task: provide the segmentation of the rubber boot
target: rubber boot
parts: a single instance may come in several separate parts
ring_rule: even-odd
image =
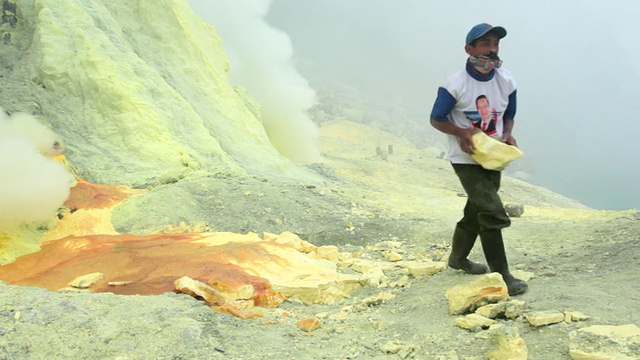
[[[523,293],[529,288],[525,281],[515,278],[509,271],[502,234],[500,230],[480,231],[480,236],[483,249],[488,265],[492,272],[496,272],[501,274],[507,286],[509,295],[518,295]]]
[[[489,268],[483,264],[472,262],[467,258],[475,243],[477,236],[477,232],[464,229],[460,224],[457,224],[454,233],[452,243],[451,253],[448,260],[448,266],[454,269],[462,270],[469,274],[484,274],[489,272]]]

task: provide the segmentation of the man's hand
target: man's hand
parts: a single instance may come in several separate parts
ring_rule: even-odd
[[[472,140],[472,135],[476,133],[481,131],[480,129],[473,127],[469,128],[459,128],[459,129],[456,135],[459,139],[461,148],[465,153],[472,154],[475,152],[475,147]]]
[[[501,139],[501,141],[509,145],[516,146],[517,148],[517,143],[515,138],[509,133],[504,133]]]
[[[517,148],[517,143],[514,137],[511,135],[514,124],[514,122],[513,118],[505,118],[504,120],[503,118],[504,125],[503,134],[501,140],[503,142],[509,145],[516,146]]]
[[[472,154],[475,152],[475,147],[471,139],[472,135],[482,130],[474,127],[464,128],[459,127],[448,121],[441,121],[431,118],[430,122],[434,128],[446,134],[453,135],[457,137],[461,148],[465,153]]]

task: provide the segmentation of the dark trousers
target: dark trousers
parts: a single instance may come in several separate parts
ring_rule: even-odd
[[[468,197],[464,210],[464,215],[458,224],[465,229],[478,233],[483,231],[498,230],[508,227],[511,223],[498,194],[501,178],[501,172],[485,169],[478,165],[470,164],[452,164],[455,171]]]

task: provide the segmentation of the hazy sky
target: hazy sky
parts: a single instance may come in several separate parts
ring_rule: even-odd
[[[258,2],[269,6],[265,22],[285,32],[291,40],[294,61],[325,73],[327,81],[350,83],[378,101],[401,98],[406,104],[424,113],[426,127],[437,88],[444,78],[465,65],[464,37],[471,26],[484,21],[505,27],[509,34],[502,40],[500,54],[506,68],[515,75],[518,85],[518,111],[514,133],[519,145],[531,162],[532,182],[546,187],[598,209],[619,209],[640,208],[640,190],[637,185],[640,177],[640,125],[632,107],[640,98],[640,23],[636,20],[640,11],[640,0],[596,1],[592,0],[510,1],[342,0],[241,0],[245,4]],[[190,4],[214,2],[219,0],[189,0]]]

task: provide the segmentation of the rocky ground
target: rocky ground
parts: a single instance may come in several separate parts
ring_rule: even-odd
[[[264,311],[265,317],[245,320],[214,312],[188,295],[122,296],[107,294],[52,293],[43,289],[0,284],[0,359],[263,359],[271,357],[282,359],[484,359],[495,345],[475,331],[457,327],[444,292],[449,288],[478,278],[448,268],[432,276],[403,279],[401,273],[389,274],[391,287],[364,287],[338,303],[309,306],[287,301],[277,308]],[[328,178],[324,185],[276,184],[258,179],[226,179],[217,181],[216,203],[209,209],[215,212],[218,222],[208,221],[203,230],[292,232],[317,245],[337,245],[341,251],[360,252],[362,258],[383,259],[383,252],[392,250],[406,258],[446,259],[451,233],[466,201],[450,167],[435,150],[416,150],[395,137],[355,124],[341,122],[323,124],[321,143],[324,161],[309,167]],[[522,317],[497,321],[518,331],[527,346],[529,359],[569,359],[570,333],[591,325],[640,324],[638,278],[639,274],[640,214],[635,210],[615,212],[590,210],[576,202],[517,180],[505,177],[501,196],[505,202],[524,204],[525,212],[504,232],[511,268],[532,273],[529,292],[516,298],[525,302],[525,311],[577,311],[589,316],[588,320],[533,327]],[[302,331],[295,323],[310,316],[319,319],[323,325],[311,332]],[[113,216],[118,229],[135,231],[137,222]],[[482,260],[480,247],[473,250],[472,259]],[[393,154],[388,154],[388,145],[393,145]],[[385,151],[376,155],[376,146]]]

